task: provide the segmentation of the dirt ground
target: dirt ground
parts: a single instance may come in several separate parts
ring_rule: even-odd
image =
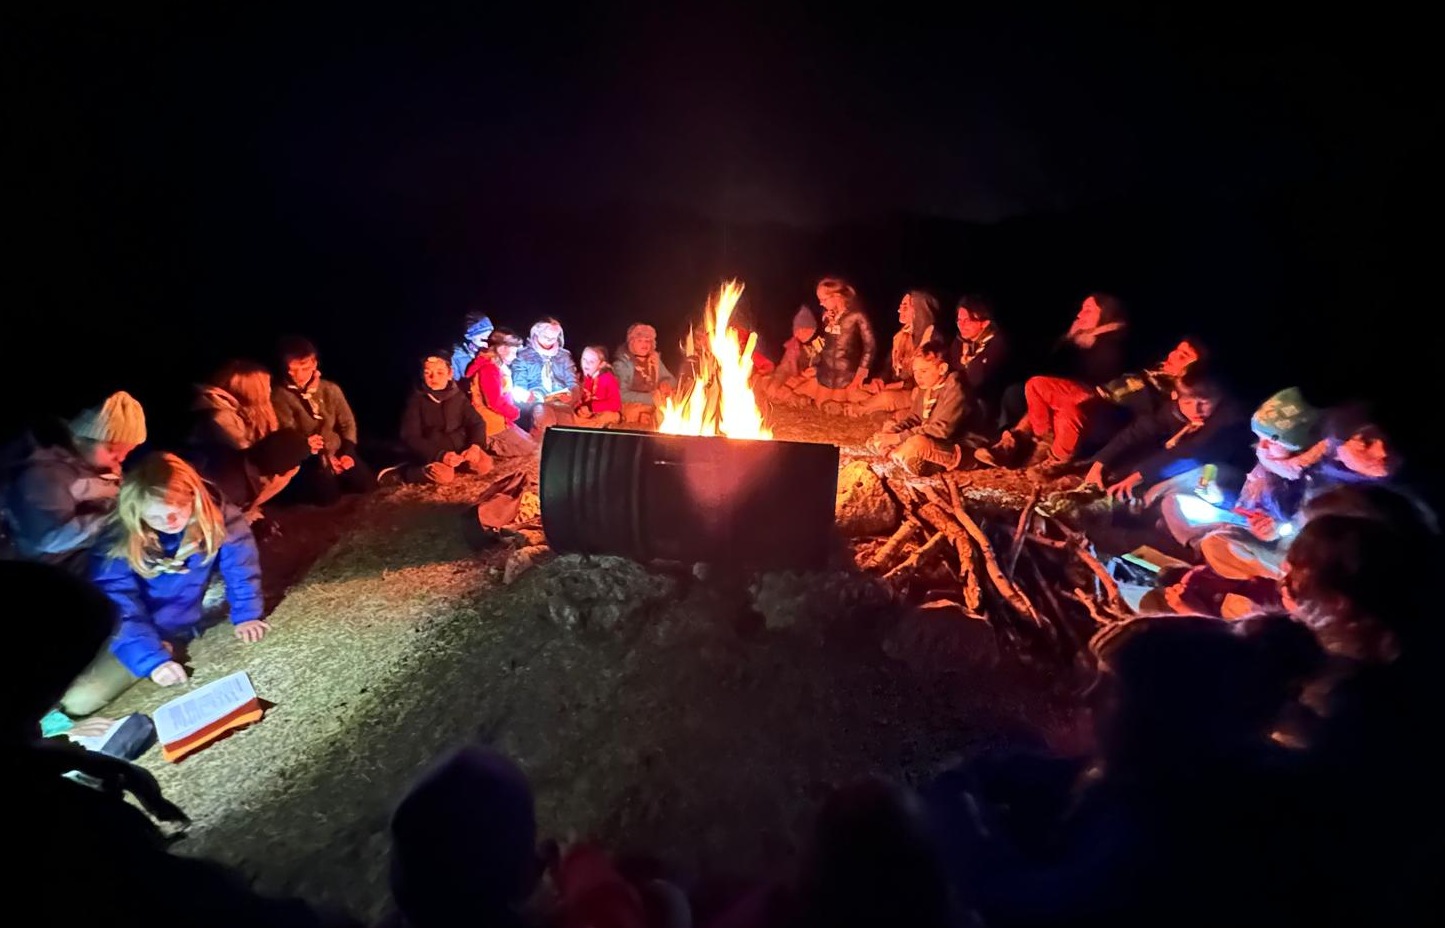
[[[246,872],[264,892],[296,894],[374,919],[386,910],[387,817],[409,781],[445,750],[475,738],[518,758],[535,784],[543,833],[598,837],[621,852],[655,855],[685,880],[730,881],[773,875],[794,853],[818,802],[832,785],[874,771],[919,781],[984,747],[1032,733],[1067,733],[1074,721],[1036,679],[986,658],[950,658],[926,668],[892,659],[880,638],[900,606],[878,600],[868,577],[776,578],[779,584],[813,582],[830,604],[783,623],[761,617],[742,582],[701,581],[688,571],[647,571],[626,562],[589,573],[573,557],[535,568],[510,587],[500,584],[506,549],[474,551],[463,538],[463,521],[487,478],[462,480],[448,489],[390,488],[337,512],[281,512],[282,538],[265,546],[274,631],[259,645],[243,646],[221,624],[189,650],[197,684],[244,668],[270,707],[264,720],[173,766],[152,750],[142,761],[196,822],[178,850],[213,857]],[[873,424],[783,410],[777,437],[861,446]],[[605,576],[607,609],[559,609],[560,596]],[[151,710],[173,694],[143,680],[108,713]]]

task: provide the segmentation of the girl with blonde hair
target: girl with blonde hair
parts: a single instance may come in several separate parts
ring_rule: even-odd
[[[847,403],[863,403],[873,396],[863,386],[873,363],[877,346],[872,326],[861,306],[855,287],[840,278],[826,277],[817,284],[816,295],[822,310],[823,345],[813,367],[806,373],[808,379],[794,391],[797,395],[811,400],[827,413],[842,413]]]
[[[95,549],[90,578],[116,606],[118,623],[108,651],[72,687],[62,705],[69,714],[88,714],[100,708],[142,676],[164,687],[187,682],[188,672],[175,657],[175,646],[199,636],[203,619],[203,599],[211,577],[218,571],[223,579],[230,620],[237,638],[248,643],[258,642],[267,634],[259,561],[253,535],[239,509],[220,500],[196,470],[176,455],[160,452],[148,456],[123,478],[111,525]]]
[[[241,507],[250,523],[265,518],[260,507],[287,487],[311,452],[305,437],[297,429],[281,429],[272,399],[273,384],[269,371],[263,365],[247,360],[232,360],[223,365],[199,390],[194,407],[199,417],[192,437],[203,473],[217,485],[226,499]]]

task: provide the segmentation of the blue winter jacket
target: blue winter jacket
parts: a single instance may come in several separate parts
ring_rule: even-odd
[[[554,356],[548,358],[543,356],[529,344],[519,351],[511,366],[513,385],[533,392],[529,402],[540,402],[548,392],[575,391],[578,386],[578,374],[572,355],[567,349],[559,347]],[[550,369],[552,378],[550,389],[544,383],[544,369]]]
[[[239,508],[224,506],[226,537],[215,558],[208,564],[199,552],[186,560],[184,573],[164,573],[148,579],[137,574],[125,559],[108,556],[117,536],[112,528],[94,548],[91,578],[117,606],[119,625],[109,645],[112,652],[125,667],[138,677],[145,677],[162,664],[172,659],[161,642],[190,640],[197,632],[205,591],[214,572],[220,570],[233,625],[263,618],[264,606],[259,559],[253,535]],[[159,535],[163,552],[173,555],[181,543],[181,534]]]

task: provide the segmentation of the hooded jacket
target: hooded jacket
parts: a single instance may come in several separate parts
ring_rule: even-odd
[[[105,472],[89,464],[69,442],[44,445],[33,435],[28,435],[7,449],[0,474],[0,511],[13,544],[22,558],[55,565],[84,569],[81,554],[95,543],[115,506],[119,487],[119,476]]]
[[[211,576],[219,571],[224,583],[230,622],[234,625],[262,618],[264,609],[259,558],[251,530],[239,509],[224,503],[225,537],[214,559],[207,563],[200,551],[185,560],[182,570],[146,578],[136,573],[124,558],[111,556],[111,549],[122,532],[119,526],[109,527],[92,552],[90,579],[116,604],[119,626],[110,643],[110,650],[130,672],[141,678],[172,658],[162,642],[193,639],[203,616],[202,603]],[[184,533],[158,535],[163,554],[175,555]]]
[[[861,308],[855,306],[845,310],[830,323],[825,316],[823,336],[824,343],[815,365],[819,386],[830,389],[838,389],[848,386],[860,370],[866,373],[871,369],[876,351],[876,340],[871,324]]]
[[[455,382],[449,382],[441,391],[435,391],[419,383],[409,397],[401,420],[400,436],[411,456],[419,462],[430,463],[441,459],[447,452],[461,452],[474,445],[484,449],[486,442],[486,426],[464,390]]]
[[[547,394],[567,391],[575,391],[578,385],[578,372],[571,353],[559,344],[550,356],[542,354],[531,342],[519,350],[512,364],[511,371],[513,384],[532,392],[531,402],[541,402]]]
[[[356,453],[357,429],[354,415],[340,387],[333,382],[323,379],[318,372],[304,388],[298,388],[289,381],[273,389],[272,399],[280,427],[297,429],[305,436],[320,434],[323,438],[326,452],[333,455],[350,455]]]
[[[633,355],[624,345],[616,350],[612,363],[612,370],[618,381],[621,394],[621,401],[625,403],[644,404],[651,405],[654,401],[653,394],[657,387],[665,382],[675,387],[677,382],[675,377],[666,366],[660,354],[654,351],[649,357],[656,359],[655,380],[649,383],[646,376],[638,377],[639,366]]]
[[[486,431],[489,437],[516,423],[520,415],[520,411],[511,398],[512,375],[509,367],[499,362],[492,352],[478,354],[466,371],[468,380],[472,383],[471,398],[474,407],[486,425]]]
[[[234,450],[246,450],[259,438],[240,414],[240,403],[233,395],[221,387],[212,385],[198,386],[197,396],[192,408],[199,414],[192,439],[199,445],[217,445]]]

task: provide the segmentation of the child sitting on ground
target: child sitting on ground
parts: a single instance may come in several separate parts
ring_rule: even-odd
[[[817,320],[811,309],[806,305],[799,308],[792,321],[792,337],[784,343],[782,357],[772,373],[767,392],[768,399],[779,405],[798,406],[807,405],[809,400],[797,392],[815,373],[814,365],[823,347],[823,339],[817,336]]]
[[[913,357],[912,372],[916,386],[912,393],[912,403],[909,415],[900,421],[890,423],[868,440],[870,449],[900,463],[909,471],[916,474],[957,467],[961,458],[960,440],[967,410],[965,395],[957,374],[950,370],[944,344],[936,339],[920,347]]]
[[[61,702],[67,715],[87,715],[101,708],[143,676],[164,687],[187,682],[187,669],[176,659],[173,646],[197,637],[203,617],[203,599],[211,577],[218,571],[223,579],[235,636],[246,643],[259,642],[270,629],[265,619],[259,559],[253,536],[240,510],[217,500],[194,469],[174,454],[156,453],[145,458],[122,481],[114,521],[93,552],[91,579],[116,605],[119,625],[107,651],[78,678]]]
[[[287,494],[323,506],[335,503],[343,493],[363,493],[375,487],[375,474],[357,454],[357,425],[347,399],[338,384],[320,377],[316,347],[306,339],[292,336],[282,340],[279,353],[283,372],[282,383],[273,390],[273,403],[280,427],[297,429],[308,438],[311,455],[289,487]]]
[[[486,427],[466,392],[453,379],[450,363],[439,353],[428,356],[423,363],[420,382],[409,396],[399,433],[408,452],[408,461],[397,470],[407,483],[449,484],[460,470],[483,475],[492,469],[492,461],[483,449],[487,438]]]
[[[576,425],[600,428],[616,424],[621,421],[622,401],[619,382],[607,361],[607,353],[605,347],[593,345],[584,349],[581,356],[580,400],[576,408]]]

